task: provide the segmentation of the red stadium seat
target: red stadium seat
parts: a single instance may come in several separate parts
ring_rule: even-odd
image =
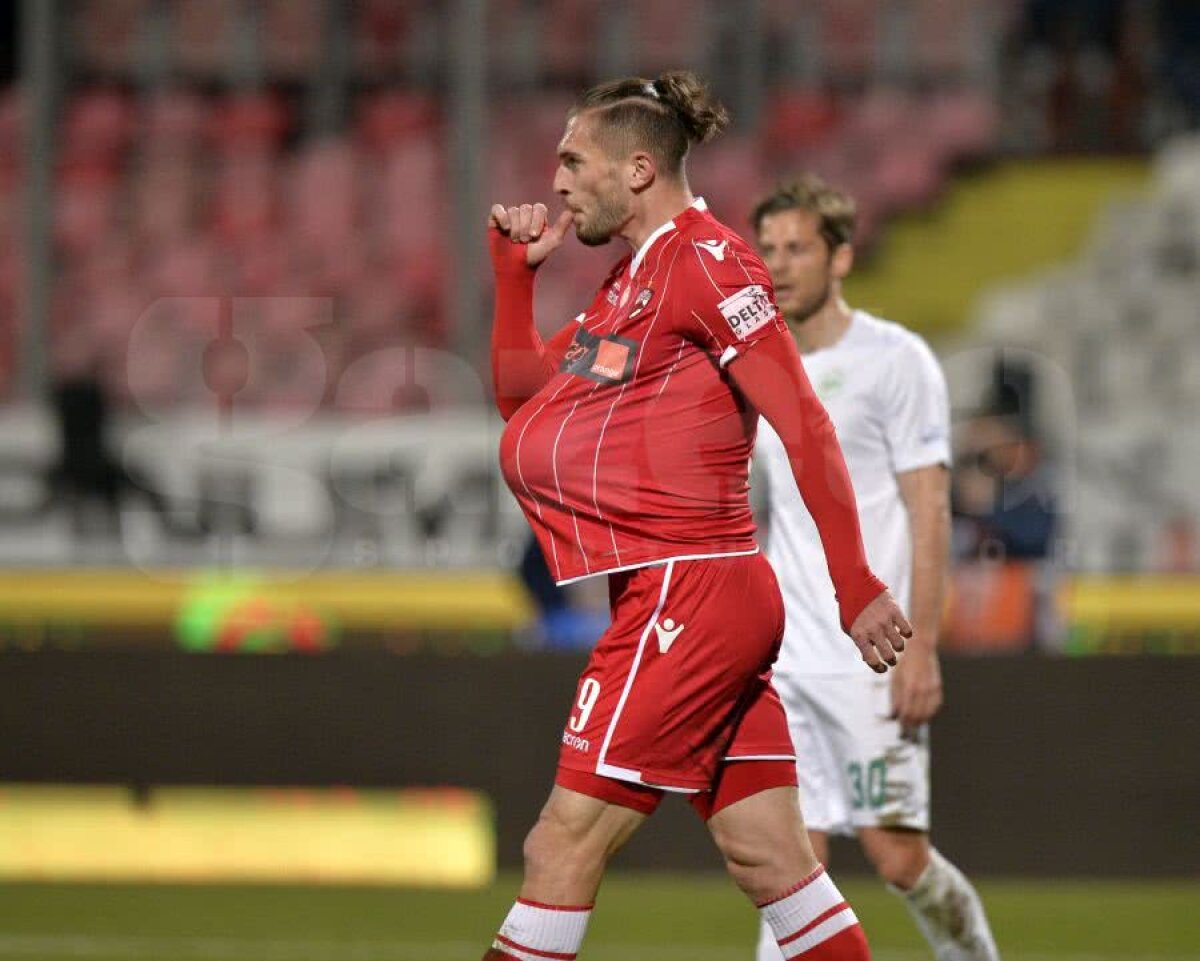
[[[427,95],[401,91],[390,91],[385,93],[366,96],[357,106],[355,127],[358,138],[369,149],[380,151],[386,150],[410,137],[425,135],[434,130],[438,122],[437,104]]]
[[[771,96],[766,113],[764,129],[764,146],[769,152],[786,155],[809,148],[824,141],[837,130],[840,120],[838,108],[833,98],[819,91],[801,89],[779,90]]]
[[[706,42],[712,31],[712,27],[708,4],[690,4],[683,10],[675,0],[640,0],[629,6],[631,34],[635,50],[633,61],[639,65],[639,73],[652,76],[662,70],[700,62],[704,59]]]
[[[86,71],[106,77],[127,77],[133,73],[153,0],[85,0],[75,5],[70,18],[72,38],[79,51],[79,58]]]
[[[175,0],[171,4],[170,30],[173,50],[179,65],[187,74],[199,79],[210,79],[229,75],[238,32],[249,25],[241,21],[238,0]]]
[[[223,152],[272,152],[278,149],[288,123],[287,110],[279,99],[270,95],[251,95],[230,98],[220,103],[211,118],[209,132],[215,145]]]
[[[323,17],[325,4],[319,0],[264,0],[261,6],[260,35],[262,39],[262,52],[267,71],[274,78],[289,80],[305,80],[312,74],[320,60],[324,28]]]
[[[598,17],[604,12],[602,6],[589,0],[545,0],[538,39],[542,64],[548,78],[578,85],[591,75],[596,53],[595,47],[590,41],[596,34]]]
[[[138,139],[140,145],[145,151],[155,153],[188,153],[197,148],[209,123],[210,105],[199,95],[183,90],[168,90],[151,96],[142,105]]]
[[[194,228],[199,200],[199,180],[195,164],[187,157],[158,156],[150,154],[142,165],[130,171],[129,188],[131,207],[131,227],[134,234],[149,244],[156,245],[178,241]]]
[[[285,202],[291,237],[301,247],[312,250],[331,250],[351,242],[357,230],[357,215],[360,207],[358,158],[346,142],[329,141],[304,151],[295,158],[286,179]]]
[[[61,177],[56,189],[54,209],[54,232],[56,241],[72,254],[92,248],[110,237],[114,228],[116,210],[114,184],[111,177],[103,167],[78,167],[72,169]]]
[[[821,27],[821,52],[833,82],[839,85],[864,81],[872,78],[879,55],[878,28],[885,0],[816,0],[814,5],[819,12]]]
[[[352,42],[353,49],[352,58],[357,74],[375,79],[397,75],[404,69],[408,45],[420,20],[422,0],[362,0],[353,5]]]
[[[951,158],[979,157],[994,149],[998,139],[1000,118],[998,106],[992,98],[982,93],[966,89],[935,94],[926,104],[926,122],[933,137]]]
[[[212,226],[220,237],[227,240],[236,240],[263,235],[275,223],[276,211],[275,188],[278,180],[276,166],[271,155],[258,153],[233,156],[226,159],[218,171],[212,203]]]
[[[133,111],[128,99],[115,91],[99,89],[81,94],[69,102],[61,129],[61,148],[64,153],[77,159],[85,159],[93,162],[114,164],[127,146],[133,127]]]

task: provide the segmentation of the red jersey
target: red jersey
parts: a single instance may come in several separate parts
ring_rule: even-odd
[[[789,335],[775,303],[768,272],[757,254],[734,232],[712,217],[702,199],[651,235],[636,254],[621,259],[591,303],[575,320],[574,338],[551,379],[510,418],[501,440],[501,465],[558,582],[675,559],[749,554],[757,550],[748,495],[749,460],[755,443],[757,417],[727,379],[723,366],[762,338]]]

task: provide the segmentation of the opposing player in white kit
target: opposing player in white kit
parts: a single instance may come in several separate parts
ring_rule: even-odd
[[[846,646],[816,527],[796,488],[783,446],[769,425],[761,422],[755,452],[755,476],[766,481],[768,510],[767,553],[778,574],[786,608],[786,634],[773,678],[787,710],[796,752],[801,801],[815,852],[827,864],[829,834],[855,834],[882,879],[902,898],[939,961],[988,961],[999,957],[979,897],[965,876],[929,844],[929,753],[927,724],[943,702],[936,646],[948,553],[949,404],[943,374],[923,339],[901,326],[849,308],[841,295],[841,282],[853,265],[854,202],[811,175],[764,198],[751,216],[760,250],[774,282],[777,302],[800,348],[806,371],[835,426],[856,494],[869,563],[906,604],[916,634],[890,676],[873,675]],[[777,961],[781,954],[769,932],[759,938],[758,961]]]

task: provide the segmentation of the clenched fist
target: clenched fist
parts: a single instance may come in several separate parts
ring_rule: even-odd
[[[519,258],[521,263],[530,268],[536,268],[556,249],[560,246],[571,223],[572,217],[570,210],[564,210],[553,224],[549,224],[546,205],[538,203],[507,207],[498,203],[492,206],[489,216],[489,225],[493,236],[492,251],[493,259],[502,258],[511,263]],[[508,250],[499,242],[503,239],[508,239]]]

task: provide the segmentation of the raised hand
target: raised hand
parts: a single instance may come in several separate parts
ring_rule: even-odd
[[[509,241],[513,248],[507,251],[494,242],[492,246],[493,257],[515,258],[523,245],[524,263],[529,269],[539,266],[563,241],[572,219],[571,211],[565,209],[553,224],[548,224],[548,213],[545,204],[538,203],[507,207],[498,203],[492,206],[489,216],[489,226],[495,233]]]
[[[889,667],[898,664],[898,654],[904,650],[906,638],[912,637],[913,630],[903,612],[890,593],[886,589],[860,612],[850,629],[850,635],[859,649],[866,664],[878,673],[885,673]]]

